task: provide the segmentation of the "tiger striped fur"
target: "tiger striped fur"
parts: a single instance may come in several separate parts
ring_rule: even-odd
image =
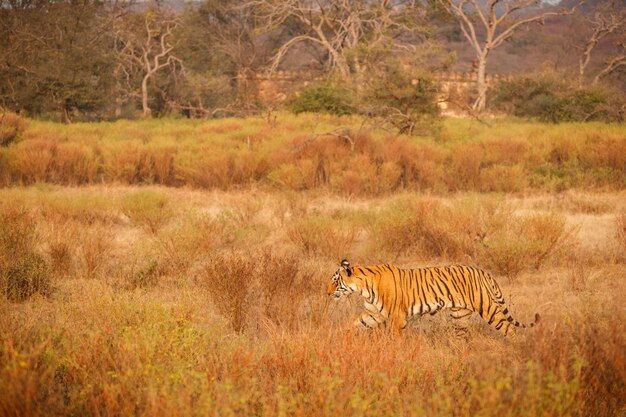
[[[508,333],[510,326],[521,327],[533,327],[539,319],[539,314],[535,314],[535,323],[525,324],[516,321],[510,314],[500,288],[496,281],[486,272],[475,267],[460,265],[411,269],[402,269],[388,264],[362,267],[357,266],[351,267],[347,260],[343,260],[340,267],[334,275],[328,289],[328,294],[338,299],[358,292],[365,300],[365,310],[356,323],[369,328],[373,328],[388,321],[396,333],[401,334],[409,319],[415,316],[427,314],[434,314],[443,309],[449,309],[453,318],[462,318],[477,313],[504,336]]]

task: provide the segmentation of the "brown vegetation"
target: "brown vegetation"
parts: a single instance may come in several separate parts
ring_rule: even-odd
[[[0,189],[3,265],[45,265],[47,283],[17,299],[5,291],[0,300],[0,415],[132,414],[141,415],[199,414],[316,415],[422,415],[617,415],[624,410],[626,366],[622,321],[626,318],[615,294],[623,294],[623,194],[568,194],[566,198],[542,196],[521,199],[475,195],[432,197],[408,194],[377,200],[248,191],[226,193],[154,188],[140,190],[146,201],[165,201],[176,216],[164,216],[153,230],[141,219],[151,218],[152,206],[133,204],[134,211],[125,217],[140,191],[124,188],[37,188]],[[416,320],[402,339],[393,339],[385,332],[364,333],[351,326],[361,302],[331,303],[322,291],[342,256],[349,256],[354,264],[391,261],[407,267],[462,262],[485,267],[497,276],[516,319],[526,320],[537,310],[544,316],[541,325],[504,340],[478,319],[471,321],[467,339],[459,339],[445,315]],[[590,226],[599,234],[597,243],[587,243]],[[15,252],[26,253],[18,262],[6,262]]]
[[[248,119],[231,132],[232,121],[198,123],[190,122],[144,122],[146,129],[139,133],[136,128],[124,123],[64,126],[36,123],[23,134],[24,140],[7,148],[0,148],[0,181],[6,185],[46,182],[64,185],[105,184],[188,186],[196,188],[227,190],[256,185],[296,191],[322,189],[350,195],[375,196],[403,190],[443,192],[450,191],[515,192],[530,190],[563,190],[573,188],[622,188],[626,177],[626,131],[620,125],[563,125],[555,128],[544,124],[516,123],[500,120],[491,129],[467,120],[448,120],[441,132],[422,138],[383,135],[378,130],[345,129],[345,125],[356,128],[358,120],[301,115],[296,118],[284,114],[272,126],[260,119]],[[312,129],[341,130],[341,134],[301,134],[296,132],[311,131],[311,123],[323,125]],[[118,137],[130,138],[122,143]]]

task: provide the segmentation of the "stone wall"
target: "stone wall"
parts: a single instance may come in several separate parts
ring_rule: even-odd
[[[269,106],[274,106],[284,102],[295,96],[305,87],[323,79],[323,74],[311,71],[278,71],[272,74],[256,74],[248,78],[247,82],[257,87],[252,89],[255,96],[250,98]],[[453,112],[461,110],[471,103],[472,94],[476,84],[476,73],[440,72],[434,75],[439,82],[441,90],[439,104],[443,112]],[[487,75],[487,83],[491,84],[502,79],[509,79],[511,76],[495,75]]]

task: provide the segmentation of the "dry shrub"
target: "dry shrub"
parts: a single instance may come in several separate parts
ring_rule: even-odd
[[[74,272],[74,261],[76,254],[76,243],[79,229],[70,221],[54,223],[47,242],[47,254],[50,261],[51,268],[54,274],[59,277],[66,277],[71,276]]]
[[[563,216],[552,214],[537,214],[525,216],[516,216],[511,206],[497,199],[479,201],[473,198],[459,200],[448,205],[433,199],[408,200],[399,202],[381,213],[373,223],[370,231],[372,244],[378,249],[386,251],[394,257],[419,254],[424,258],[441,258],[449,260],[477,263],[498,273],[514,277],[526,268],[538,268],[562,255],[572,244],[574,235],[573,230],[567,230]]]
[[[39,209],[42,216],[46,221],[58,227],[63,227],[67,226],[71,228],[75,222],[85,226],[97,224],[106,225],[112,225],[119,221],[119,213],[112,204],[110,199],[103,195],[87,194],[80,193],[76,194],[72,194],[49,196],[42,197],[39,203]]]
[[[73,255],[73,249],[69,242],[60,240],[49,243],[48,254],[51,261],[50,262],[53,273],[58,276],[68,276],[72,274],[73,269],[72,265]]]
[[[310,287],[310,276],[302,274],[298,256],[292,255],[276,255],[269,248],[261,251],[254,257],[258,259],[258,276],[263,296],[263,309],[266,316],[278,326],[293,329],[299,323],[301,307]]]
[[[177,151],[175,147],[166,147],[153,150],[151,156],[154,173],[154,179],[156,183],[164,185],[174,185],[176,177],[175,170],[175,159]]]
[[[14,182],[15,170],[14,166],[16,158],[12,157],[13,152],[0,148],[0,187],[4,187],[8,186]]]
[[[397,137],[391,136],[383,139],[376,154],[371,157],[375,160],[381,160],[385,162],[393,162],[399,169],[400,173],[398,181],[399,188],[433,189],[440,185],[443,175],[443,167],[446,156],[446,152],[431,145],[426,144],[418,145],[413,144],[405,137]]]
[[[495,202],[487,202],[480,205],[476,199],[461,200],[451,205],[447,205],[437,200],[431,199],[410,200],[400,201],[378,215],[371,227],[372,242],[375,246],[389,253],[395,258],[410,254],[418,253],[427,258],[436,257],[451,259],[469,258],[474,259],[476,255],[476,242],[478,238],[486,234],[491,224],[503,216],[503,209]]]
[[[265,178],[269,169],[266,160],[250,150],[228,151],[224,151],[217,153],[211,149],[201,149],[199,153],[190,162],[188,167],[181,167],[181,178],[187,182],[198,187],[205,188],[210,188],[229,189],[235,186],[244,185]]]
[[[626,253],[626,211],[619,213],[616,217],[616,236],[618,244],[622,254]]]
[[[308,212],[308,202],[302,193],[293,192],[291,193],[286,193],[283,199],[278,199],[272,207],[272,216],[279,221],[277,222],[282,226],[287,223],[289,219],[304,217]]]
[[[154,182],[155,173],[152,165],[152,158],[147,148],[129,145],[117,148],[110,148],[103,152],[103,172],[105,180],[116,181],[126,184],[150,184]]]
[[[290,190],[298,191],[312,189],[316,187],[318,183],[318,177],[315,173],[324,172],[320,168],[320,161],[316,161],[309,159],[280,165],[271,171],[268,176],[269,180],[283,188]]]
[[[136,224],[142,227],[151,234],[155,234],[174,216],[174,210],[170,205],[168,196],[164,193],[153,190],[140,190],[124,196],[121,203],[122,211]]]
[[[186,274],[196,266],[204,261],[212,254],[221,249],[232,246],[236,239],[235,229],[221,219],[214,219],[206,215],[193,215],[185,218],[179,223],[163,231],[157,237],[158,253],[158,263],[164,273],[182,276]]]
[[[263,201],[259,195],[256,195],[252,190],[250,192],[236,199],[233,203],[233,207],[221,213],[221,217],[225,220],[232,223],[238,227],[245,227],[254,223],[262,209],[264,208],[266,202]]]
[[[147,288],[156,286],[161,275],[162,271],[157,260],[151,260],[136,271],[132,271],[129,277],[128,282],[128,286],[130,289],[143,288]]]
[[[49,266],[43,257],[36,252],[37,238],[35,230],[34,220],[31,214],[21,208],[12,206],[0,207],[0,293],[10,301],[19,302],[24,301],[36,294],[47,296],[52,293],[52,285]]]
[[[33,215],[25,209],[11,204],[0,205],[0,264],[6,264],[16,258],[21,254],[26,253],[33,250],[37,243],[37,238]]]
[[[477,144],[468,144],[457,147],[453,150],[451,158],[450,174],[447,178],[447,182],[450,189],[455,190],[477,190],[480,179],[480,173],[483,151],[481,146]]]
[[[354,187],[350,184],[359,183],[357,189],[363,193],[368,191],[360,189],[361,185],[375,190],[378,186],[369,184],[376,179],[369,169],[370,175],[365,175],[363,171],[367,170],[363,164],[372,165],[370,155],[374,146],[373,140],[367,132],[359,133],[347,130],[336,135],[308,136],[299,136],[292,139],[287,145],[287,149],[277,153],[270,165],[274,167],[269,173],[268,178],[273,182],[285,188],[292,190],[303,190],[326,186],[333,181],[335,189],[342,190],[346,189],[350,192]]]
[[[626,389],[624,383],[626,379],[626,354],[624,348],[626,341],[621,323],[626,319],[622,309],[616,306],[607,325],[601,326],[586,324],[582,326],[582,331],[578,330],[575,334],[579,334],[579,341],[574,345],[582,348],[585,362],[582,374],[582,399],[583,407],[582,415],[621,415],[626,408]]]
[[[50,140],[37,140],[35,141],[26,141],[20,144],[16,158],[16,170],[23,183],[30,184],[37,182],[43,182],[48,180],[49,171],[56,154],[58,145],[56,141]]]
[[[578,156],[582,164],[587,168],[610,168],[623,175],[626,174],[626,141],[622,139],[608,138],[591,143],[587,143],[584,147],[584,151]]]
[[[596,214],[603,214],[611,212],[614,210],[613,205],[603,199],[599,199],[592,195],[590,196],[576,194],[574,193],[566,192],[558,195],[555,201],[551,201],[553,206],[563,211],[567,211],[573,213]]]
[[[311,292],[310,276],[302,271],[299,258],[292,254],[279,254],[268,248],[252,252],[227,251],[212,255],[202,271],[202,283],[206,288],[221,314],[225,316],[235,331],[241,334],[250,324],[250,320],[255,316],[258,323],[260,313],[267,318],[275,328],[296,329],[301,322],[306,296]]]
[[[100,225],[95,225],[85,230],[80,234],[78,251],[84,277],[89,278],[94,278],[105,272],[108,261],[113,248],[113,236],[110,228]]]
[[[480,170],[480,190],[488,192],[515,192],[522,191],[527,185],[527,178],[522,167],[518,165],[513,166],[493,165]]]
[[[287,235],[291,242],[295,244],[297,248],[307,255],[312,255],[324,257],[331,259],[341,259],[348,253],[355,241],[358,231],[356,226],[345,219],[334,219],[328,216],[316,215],[311,215],[294,221],[287,227]]]
[[[566,223],[564,217],[558,214],[533,214],[525,216],[513,216],[499,228],[494,228],[492,233],[487,235],[479,248],[478,256],[481,263],[498,274],[506,275],[513,279],[522,271],[529,268],[539,269],[544,264],[561,256],[573,244],[574,230],[566,228]]]
[[[575,159],[579,153],[578,147],[574,140],[564,139],[556,141],[552,144],[552,148],[549,152],[546,159],[550,163],[558,166],[562,166],[571,160]]]
[[[592,272],[592,269],[590,263],[584,260],[580,259],[581,260],[570,262],[568,266],[569,288],[575,292],[579,292],[586,291],[588,288]]]
[[[387,162],[380,164],[376,164],[371,161],[368,156],[362,155],[357,155],[347,160],[345,168],[340,170],[331,177],[331,185],[333,189],[343,195],[376,195],[390,192],[398,186],[399,171],[393,162]]]
[[[94,153],[92,149],[75,144],[61,144],[56,148],[56,152],[49,168],[50,172],[50,181],[63,184],[78,185],[92,183],[96,182],[99,172],[101,166],[101,162],[98,155]]]
[[[235,132],[240,130],[244,127],[242,124],[236,121],[222,121],[224,122],[214,123],[208,124],[201,129],[203,133],[212,134],[222,134]]]
[[[225,316],[235,332],[242,333],[246,328],[255,297],[251,290],[256,280],[256,266],[252,257],[247,253],[232,252],[215,255],[211,257],[203,272],[202,280],[212,299],[221,314]]]
[[[500,138],[498,139],[488,140],[483,143],[483,153],[484,151],[483,161],[487,164],[498,164],[515,165],[523,162],[529,157],[528,153],[531,149],[531,145],[528,141],[524,140],[508,139]]]
[[[28,123],[25,119],[18,115],[0,108],[0,147],[6,147],[19,141],[23,132],[28,128]]]

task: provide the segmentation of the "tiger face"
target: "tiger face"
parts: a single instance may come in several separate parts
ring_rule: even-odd
[[[343,260],[339,269],[335,273],[332,277],[329,285],[327,291],[328,295],[338,300],[349,295],[354,291],[349,285],[349,281],[352,274],[349,262],[347,260]]]

